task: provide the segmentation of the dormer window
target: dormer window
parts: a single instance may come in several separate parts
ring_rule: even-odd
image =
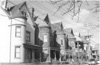
[[[26,12],[25,11],[21,11],[22,15],[24,15],[26,18]]]

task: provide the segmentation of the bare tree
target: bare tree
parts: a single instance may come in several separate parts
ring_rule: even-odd
[[[91,5],[88,3],[90,2],[86,0],[82,1],[84,0],[57,0],[53,1],[55,0],[50,0],[50,2],[53,6],[54,5],[58,6],[58,9],[54,12],[54,16],[58,11],[60,11],[61,8],[62,10],[64,6],[65,8],[65,12],[61,12],[64,13],[61,15],[64,15],[71,12],[72,14],[72,18],[77,15],[78,15],[78,19],[77,22],[79,22],[80,12],[81,8],[84,2],[87,6]],[[99,1],[95,1],[95,3],[94,7],[92,7],[88,10],[92,11],[93,14],[97,14],[100,13],[100,3],[99,5],[100,2]],[[97,25],[92,25],[94,24],[90,25],[93,26],[95,28],[99,28],[100,25],[99,24]],[[99,22],[99,15],[96,15],[96,16]],[[59,3],[60,3],[60,4],[59,5]]]

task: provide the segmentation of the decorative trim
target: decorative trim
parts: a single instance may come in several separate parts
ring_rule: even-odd
[[[13,24],[11,25],[7,25],[10,26],[25,26],[26,28],[26,25],[24,24]]]

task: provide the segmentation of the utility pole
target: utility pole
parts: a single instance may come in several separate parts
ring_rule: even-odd
[[[90,56],[91,52],[90,47],[90,38],[91,36],[89,30],[90,32],[89,27],[89,21],[87,24],[87,30],[88,36],[87,34],[87,39],[89,42],[87,50],[88,54],[87,52],[88,56],[88,62],[90,60]]]

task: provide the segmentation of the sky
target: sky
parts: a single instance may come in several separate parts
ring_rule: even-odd
[[[63,23],[65,29],[66,28],[72,28],[74,32],[75,35],[78,35],[80,33],[82,35],[87,35],[89,30],[89,34],[93,35],[92,36],[91,41],[92,39],[95,43],[93,44],[99,43],[99,30],[98,26],[96,29],[95,26],[99,24],[99,23],[98,19],[100,18],[96,18],[100,15],[98,14],[93,13],[93,11],[89,10],[94,7],[95,7],[95,1],[97,0],[87,0],[87,3],[86,0],[84,0],[82,6],[80,10],[80,13],[75,16],[72,18],[72,12],[70,12],[64,15],[61,14],[66,11],[66,7],[61,8],[60,10],[55,13],[55,12],[57,9],[58,8],[57,5],[52,5],[49,1],[49,0],[47,1],[43,0],[39,1],[41,0],[8,0],[15,4],[18,4],[22,2],[26,1],[28,6],[30,10],[30,12],[32,7],[35,8],[35,15],[38,16],[46,15],[48,12],[50,20],[52,23],[61,22]],[[9,4],[11,4],[10,2]],[[78,18],[79,16],[79,20]],[[76,8],[77,10],[77,7]]]

